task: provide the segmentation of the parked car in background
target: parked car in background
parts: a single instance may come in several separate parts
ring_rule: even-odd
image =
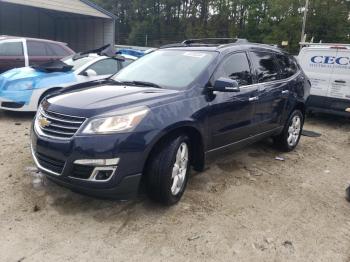
[[[30,38],[26,38],[10,36],[0,36],[0,74],[11,69],[16,68],[35,65],[39,65],[50,61],[57,60],[61,59],[70,55],[76,53],[71,49],[64,43],[49,40]]]
[[[299,55],[298,59],[302,68],[312,83],[311,94],[307,104],[308,110],[310,112],[322,112],[346,116],[350,116],[350,45],[342,44],[320,44],[304,43]]]
[[[107,78],[116,73],[122,68],[138,58],[129,56],[127,59],[121,56],[103,54],[94,50],[67,57],[61,60],[38,66],[19,68],[10,70],[0,76],[0,109],[15,111],[36,111],[42,99],[46,96],[60,90],[69,85]]]
[[[295,59],[281,50],[267,45],[251,44],[241,39],[229,44],[209,44],[204,40],[188,40],[182,43],[161,48],[141,58],[111,78],[100,82],[93,82],[65,89],[59,94],[51,96],[43,101],[35,117],[31,138],[32,155],[38,168],[46,174],[49,179],[61,185],[87,194],[124,199],[132,197],[138,192],[142,180],[151,198],[167,205],[172,205],[179,201],[185,190],[191,165],[198,171],[202,171],[207,158],[220,152],[246,145],[267,137],[273,137],[276,144],[284,151],[291,151],[298,145],[304,121],[305,103],[309,95],[310,86],[308,79],[300,69]]]

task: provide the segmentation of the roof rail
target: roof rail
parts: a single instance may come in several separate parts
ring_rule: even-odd
[[[346,47],[350,47],[350,44],[334,43],[314,43],[304,42],[300,42],[299,45],[302,46],[333,46]]]
[[[188,39],[183,41],[182,44],[187,46],[193,44],[197,43],[200,44],[208,44],[219,45],[223,44],[240,43],[247,43],[249,42],[245,39],[235,38],[202,38],[198,39]],[[208,43],[208,42],[212,42],[213,43]]]

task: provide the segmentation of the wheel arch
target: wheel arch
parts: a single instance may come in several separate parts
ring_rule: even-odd
[[[202,132],[196,127],[190,123],[185,124],[177,125],[166,128],[155,140],[152,144],[146,158],[145,162],[144,169],[146,169],[151,158],[156,153],[158,148],[164,144],[167,140],[177,136],[181,134],[187,135],[190,140],[190,144],[191,164],[196,171],[203,171],[205,163],[205,156],[204,151],[205,145]]]
[[[300,110],[302,113],[305,119],[306,110],[306,106],[305,102],[297,101],[295,105],[293,110]]]

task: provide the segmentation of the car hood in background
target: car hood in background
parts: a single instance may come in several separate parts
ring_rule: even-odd
[[[23,67],[10,70],[0,75],[0,98],[17,102],[21,102],[27,104],[29,103],[32,93],[36,89],[46,88],[53,87],[60,87],[65,84],[68,84],[77,82],[77,78],[75,74],[71,71],[67,72],[59,72],[47,73],[28,67]],[[12,89],[11,86],[15,85],[19,86],[23,83],[30,84],[30,87],[20,91]]]

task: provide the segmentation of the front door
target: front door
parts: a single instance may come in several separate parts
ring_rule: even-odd
[[[240,92],[215,92],[209,102],[209,114],[208,122],[211,138],[210,149],[220,148],[248,137],[253,133],[253,129],[254,124],[252,120],[255,108],[255,104],[258,90],[256,85],[253,85],[253,81],[249,62],[245,52],[230,54],[219,66],[213,77],[212,82],[221,77],[230,78],[239,82],[240,88]]]

